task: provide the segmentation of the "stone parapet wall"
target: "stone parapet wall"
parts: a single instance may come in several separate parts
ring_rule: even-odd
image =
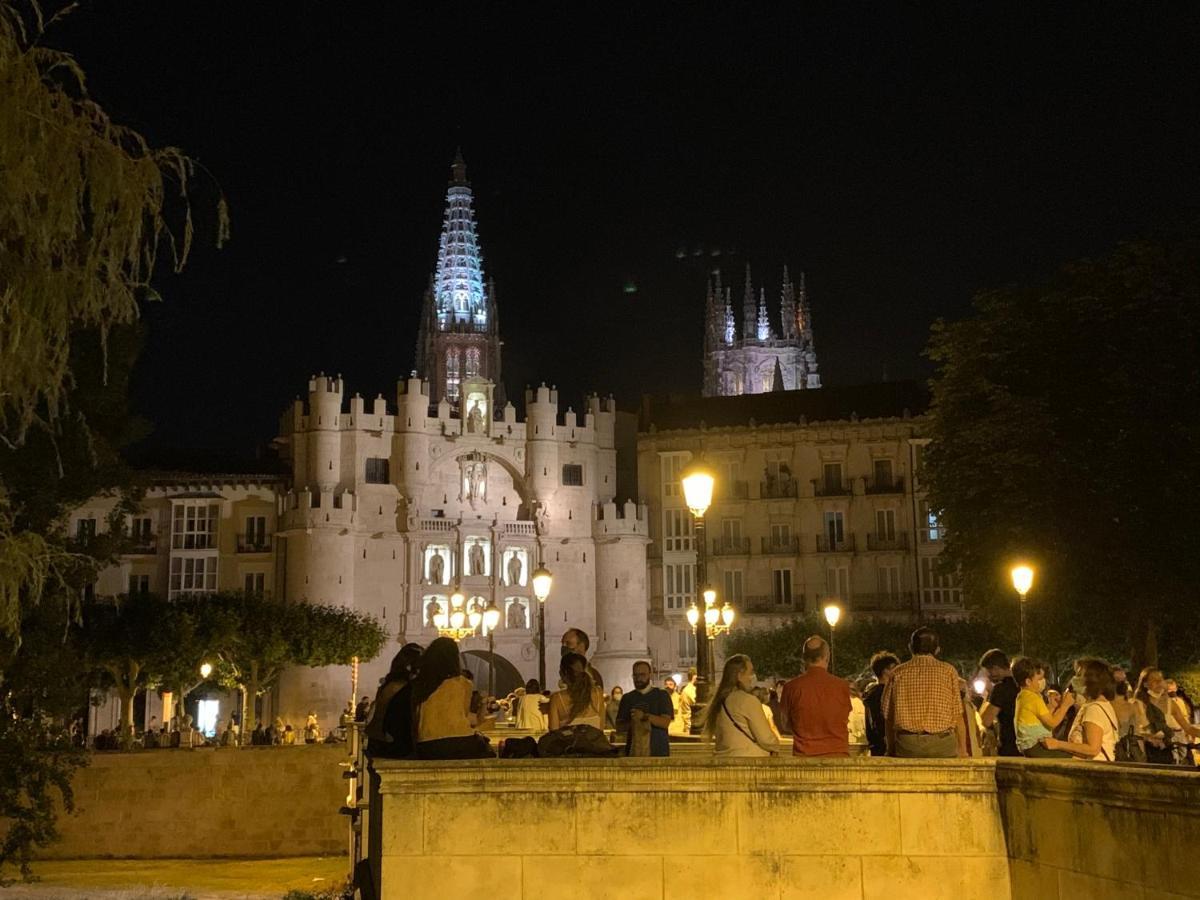
[[[134,858],[275,857],[345,853],[347,845],[347,819],[338,813],[348,791],[339,763],[347,759],[345,745],[307,745],[291,747],[144,751],[93,755],[89,766],[79,771],[73,781],[78,812],[58,818],[62,839],[38,854],[43,858]]]
[[[1042,900],[1117,900],[1200,897],[1200,772],[1135,766],[1120,766],[1070,762],[998,760],[996,771],[1002,820],[1011,866],[1012,897]]]
[[[378,764],[382,801],[382,897],[387,898],[527,898],[552,896],[566,889],[571,897],[674,898],[868,898],[921,897],[925,900],[979,896],[1009,897],[1009,873],[993,765],[991,761],[777,760],[535,760]]]

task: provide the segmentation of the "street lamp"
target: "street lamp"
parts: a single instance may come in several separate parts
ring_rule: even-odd
[[[488,692],[489,697],[495,697],[495,678],[494,631],[500,622],[501,614],[493,599],[488,604],[482,614],[482,622],[488,638],[489,664],[489,685]]]
[[[830,639],[829,637],[830,651],[829,670],[832,675],[834,669],[834,639],[836,626],[841,616],[841,608],[836,602],[830,602],[825,605],[823,611],[826,620],[830,628]]]
[[[434,623],[440,637],[447,637],[459,641],[474,634],[478,628],[482,619],[481,611],[473,608],[468,611],[465,605],[465,596],[457,586],[450,597],[448,610],[439,603],[433,617]]]
[[[213,669],[212,664],[206,661],[201,664],[199,668],[200,675],[203,679],[207,679],[211,676]]]
[[[1020,564],[1012,568],[1011,575],[1013,586],[1019,595],[1020,621],[1020,638],[1021,656],[1025,655],[1025,622],[1026,616],[1025,605],[1026,598],[1034,579],[1034,569],[1027,564]]]
[[[546,666],[545,662],[546,650],[545,603],[550,593],[552,585],[552,574],[544,565],[540,565],[531,575],[531,583],[535,598],[538,602],[539,644],[539,683],[544,691],[546,687]]]
[[[706,582],[705,559],[706,549],[704,516],[712,501],[715,479],[711,471],[697,461],[689,465],[681,475],[680,480],[686,504],[694,518],[694,538],[697,549],[696,584],[698,591]],[[709,605],[706,590],[705,609],[703,615],[696,601],[688,612],[688,620],[695,630],[698,662],[697,704],[706,704],[711,697],[715,678],[714,663],[707,631],[707,612]],[[712,595],[715,601],[715,590]]]

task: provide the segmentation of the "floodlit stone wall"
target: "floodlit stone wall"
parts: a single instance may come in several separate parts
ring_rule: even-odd
[[[1054,900],[1200,897],[1200,772],[1128,766],[999,760],[996,771],[1002,821],[1011,864],[1012,896],[1017,900]]]
[[[781,758],[766,760],[550,760],[379,764],[382,800],[382,897],[387,898],[528,898],[554,896],[565,890],[572,898],[734,898],[819,897],[823,900],[911,897],[924,898],[1009,897],[1009,872],[993,767],[990,762],[892,761],[862,759],[803,762]]]
[[[90,766],[79,771],[73,782],[78,813],[60,816],[59,826],[63,839],[40,853],[43,858],[129,858],[274,857],[344,853],[347,846],[347,819],[338,813],[348,790],[339,763],[346,759],[346,745],[307,745],[292,747],[145,751],[133,753],[94,754]]]

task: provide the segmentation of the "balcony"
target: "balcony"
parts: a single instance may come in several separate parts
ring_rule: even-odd
[[[173,534],[171,544],[172,550],[214,550],[218,548],[217,533],[204,532],[204,533]]]
[[[854,534],[847,534],[840,539],[831,538],[829,535],[818,535],[816,538],[816,548],[817,552],[828,553],[839,553],[854,552],[855,548]]]
[[[902,478],[895,478],[888,480],[865,479],[865,494],[870,495],[893,494],[903,494],[905,490],[905,480]]]
[[[819,479],[813,479],[812,482],[814,493],[814,497],[844,497],[852,495],[850,484],[844,482]]]
[[[749,496],[749,484],[745,481],[740,481],[722,482],[718,479],[716,494],[716,500],[723,501],[748,500]]]
[[[237,534],[237,552],[241,554],[244,553],[266,553],[271,551],[272,547],[271,535],[253,534]]]
[[[896,592],[894,593],[880,593],[858,594],[853,595],[849,604],[851,610],[855,612],[908,612],[915,609],[915,594],[911,592]]]
[[[938,544],[945,540],[945,528],[940,527],[924,527],[919,530],[920,536],[920,542],[923,544]]]
[[[907,551],[909,547],[909,541],[907,532],[899,531],[889,535],[874,533],[868,534],[867,547],[868,551]]]
[[[134,535],[129,539],[126,550],[124,551],[126,555],[155,555],[157,552],[157,536],[152,534],[148,535]]]
[[[780,539],[765,537],[761,538],[761,552],[765,555],[783,555],[794,556],[800,553],[800,542],[799,537],[794,536]]]
[[[791,479],[771,479],[760,482],[760,498],[765,499],[796,499],[798,495],[797,482]]]
[[[744,556],[750,554],[750,542],[748,538],[719,537],[712,542],[712,556],[733,556],[740,555]]]
[[[798,610],[804,610],[804,594],[793,594],[790,599],[780,600],[773,595],[749,595],[739,600],[730,601],[740,614],[771,614],[782,615],[791,614]]]

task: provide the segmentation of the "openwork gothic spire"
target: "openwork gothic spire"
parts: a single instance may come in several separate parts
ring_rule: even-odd
[[[467,325],[485,329],[488,323],[488,304],[484,287],[483,263],[476,232],[471,188],[466,179],[466,167],[460,150],[456,155],[452,168],[452,180],[447,191],[446,206],[434,279],[434,298],[436,315],[440,329],[447,330],[456,325]]]

